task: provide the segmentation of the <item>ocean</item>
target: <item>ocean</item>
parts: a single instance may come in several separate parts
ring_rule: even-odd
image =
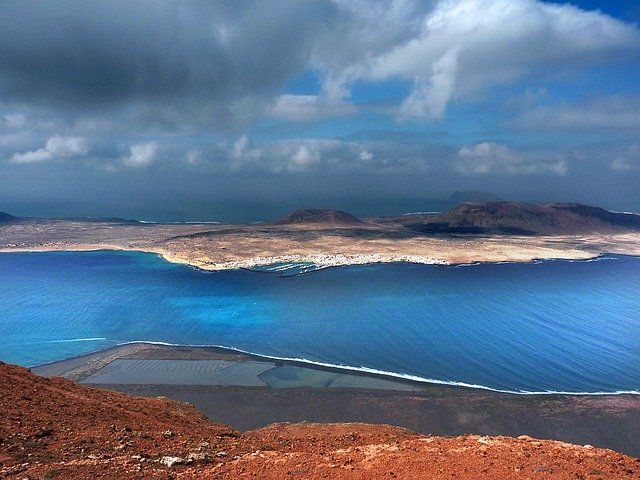
[[[529,264],[483,264],[454,267],[397,263],[329,268],[302,275],[281,276],[275,271],[258,272],[244,271],[205,272],[188,266],[168,263],[157,255],[134,252],[91,252],[0,253],[0,361],[31,366],[67,358],[127,342],[142,341],[186,345],[217,345],[277,358],[303,359],[309,362],[391,374],[412,379],[454,385],[469,385],[495,390],[522,393],[538,392],[601,393],[640,391],[640,257],[609,256],[593,261],[545,261]]]

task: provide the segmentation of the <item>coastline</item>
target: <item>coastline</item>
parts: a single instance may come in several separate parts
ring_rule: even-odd
[[[587,234],[521,235],[461,235],[451,234],[427,235],[413,232],[397,224],[371,221],[356,227],[331,227],[324,225],[297,225],[151,224],[129,224],[85,221],[32,219],[0,227],[0,252],[94,251],[98,250],[136,251],[158,254],[168,262],[184,264],[208,271],[253,268],[286,263],[308,263],[320,268],[378,263],[405,262],[421,264],[454,265],[483,263],[526,262],[549,259],[588,260],[608,253],[640,256],[640,232],[626,232],[615,230]]]
[[[163,396],[192,404],[212,420],[226,423],[245,430],[259,428],[274,422],[361,422],[396,424],[425,434],[450,435],[473,433],[485,435],[528,435],[610,448],[640,457],[640,394],[567,395],[549,392],[542,394],[513,394],[468,387],[419,382],[391,376],[383,377],[384,372],[360,372],[333,366],[312,365],[300,359],[270,360],[276,367],[291,367],[310,371],[302,379],[330,381],[338,374],[350,378],[339,388],[321,388],[289,384],[290,388],[273,388],[258,384],[163,384],[161,380],[149,378],[137,383],[99,384],[96,376],[91,384],[136,395],[155,397]],[[403,237],[396,239],[372,228],[366,235],[342,230],[334,231],[283,230],[269,227],[234,227],[215,225],[149,225],[144,227],[85,223],[74,226],[72,222],[51,222],[3,227],[0,252],[90,251],[103,250],[143,252],[158,255],[168,262],[186,265],[206,271],[247,268],[278,263],[314,261],[324,267],[390,262],[408,262],[453,266],[486,263],[511,263],[560,260],[575,261],[592,260],[607,254],[640,256],[640,233],[582,236]],[[205,360],[251,364],[266,358],[229,350],[199,349],[188,347],[164,347],[156,359],[172,362]],[[69,378],[86,376],[122,358],[115,348],[64,361],[77,363]],[[362,387],[370,381],[388,381],[411,390]],[[149,344],[128,344],[130,355],[153,357],[150,353],[142,354]],[[351,377],[362,379],[354,388]],[[33,370],[51,369],[53,363]]]
[[[72,357],[29,367],[33,372],[46,376],[60,376],[81,382],[115,360],[130,358],[137,359],[198,360],[222,360],[238,362],[256,362],[279,366],[289,366],[307,370],[314,370],[349,376],[383,380],[390,383],[382,389],[393,389],[393,383],[399,387],[408,386],[420,389],[434,387],[461,389],[519,396],[623,396],[627,395],[640,397],[640,390],[584,392],[554,391],[528,391],[506,390],[452,380],[442,380],[419,377],[412,375],[385,371],[364,367],[341,365],[313,361],[302,358],[294,358],[265,355],[225,346],[215,345],[183,345],[149,341],[131,341]]]
[[[142,362],[145,366],[137,371],[150,376],[145,382],[100,383],[97,376],[85,385],[109,389],[139,396],[156,397],[160,396],[190,403],[213,421],[222,422],[243,430],[259,428],[274,422],[359,422],[395,424],[424,434],[443,435],[457,435],[469,433],[484,435],[528,435],[614,449],[635,456],[640,456],[640,396],[631,394],[567,395],[552,393],[541,395],[519,395],[457,386],[417,383],[406,379],[388,378],[387,389],[367,382],[381,380],[381,375],[364,372],[346,372],[341,369],[306,365],[294,360],[273,361],[276,368],[286,369],[292,367],[310,371],[311,378],[317,380],[317,375],[344,374],[362,379],[362,384],[345,383],[341,388],[291,385],[285,388],[274,388],[267,386],[230,384],[220,385],[154,382],[148,365],[163,362],[180,371],[179,365],[190,362],[201,368],[203,361],[242,363],[253,368],[257,362],[266,362],[267,358],[218,347],[184,347],[136,343],[131,343],[65,360],[31,368],[34,373],[47,376],[64,376],[81,382],[109,364],[128,361],[134,366]]]
[[[640,249],[626,253],[614,251],[591,252],[583,251],[559,251],[549,252],[549,256],[538,256],[524,252],[520,255],[508,258],[499,256],[487,257],[472,260],[463,258],[459,258],[453,261],[433,256],[411,255],[357,254],[304,254],[272,256],[257,256],[249,259],[220,262],[213,262],[209,260],[199,260],[185,257],[163,249],[138,247],[124,247],[119,245],[102,244],[98,245],[78,245],[39,247],[22,247],[14,248],[0,247],[0,253],[28,253],[114,251],[149,253],[158,255],[168,262],[178,264],[190,266],[204,271],[216,271],[246,269],[291,263],[308,263],[320,268],[325,268],[356,265],[364,265],[386,263],[408,263],[428,265],[459,266],[486,263],[529,263],[549,260],[586,261],[613,254],[620,255],[640,256]]]
[[[438,384],[412,379],[386,372],[368,371],[352,367],[318,363],[300,359],[276,357],[252,353],[229,347],[217,346],[178,345],[156,342],[135,341],[120,344],[100,350],[60,360],[30,367],[33,372],[45,376],[60,376],[81,382],[91,378],[94,374],[116,360],[129,359],[141,360],[198,361],[207,360],[240,363],[259,363],[275,368],[286,366],[298,368],[298,375],[313,375],[312,371],[324,372],[351,378],[353,384],[358,385],[356,378],[374,380],[384,380],[378,383],[381,389],[413,390],[426,385]],[[209,378],[206,383],[213,386],[225,386]],[[443,383],[442,386],[455,386]],[[277,386],[270,386],[277,389],[283,387]],[[470,386],[465,388],[475,388]]]

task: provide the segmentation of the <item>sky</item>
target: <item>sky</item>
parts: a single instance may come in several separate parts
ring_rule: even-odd
[[[640,4],[637,0],[556,2],[531,0],[413,0],[61,1],[4,0],[0,5],[0,210],[24,216],[115,216],[151,220],[258,221],[300,207],[340,208],[362,215],[401,213],[429,208],[430,202],[459,190],[488,191],[514,201],[576,201],[624,211],[640,211]]]

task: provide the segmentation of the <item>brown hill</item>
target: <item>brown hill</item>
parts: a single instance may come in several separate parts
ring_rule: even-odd
[[[160,398],[136,398],[103,390],[84,387],[60,378],[40,378],[22,368],[0,364],[0,478],[92,479],[97,478],[152,478],[161,479],[230,478],[251,477],[268,479],[297,477],[308,479],[333,478],[359,479],[396,478],[410,479],[543,478],[566,479],[640,479],[640,461],[613,451],[525,437],[518,438],[466,436],[453,438],[427,437],[394,427],[357,424],[278,424],[242,434],[228,427],[211,423],[191,406]]]
[[[521,234],[525,235],[544,234],[567,234],[630,231],[640,231],[640,215],[611,212],[601,208],[574,203],[562,203],[540,204],[509,202],[488,202],[486,203],[463,203],[446,213],[429,217],[420,222],[408,222],[404,225],[409,229],[426,233],[483,234]]]
[[[363,224],[362,221],[350,213],[338,210],[324,209],[300,209],[292,212],[280,219],[274,221],[272,224],[279,225],[314,224],[319,224],[333,227],[338,226],[350,226]]]

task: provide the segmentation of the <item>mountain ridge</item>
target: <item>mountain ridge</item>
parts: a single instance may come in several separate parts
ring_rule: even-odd
[[[576,203],[553,203],[541,204],[518,202],[465,202],[445,213],[423,218],[421,222],[409,221],[405,222],[405,228],[427,234],[499,234],[522,235],[557,234],[572,234],[615,231],[640,231],[640,215],[613,212],[597,207]]]

